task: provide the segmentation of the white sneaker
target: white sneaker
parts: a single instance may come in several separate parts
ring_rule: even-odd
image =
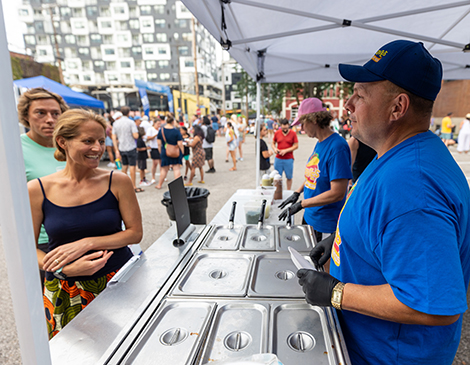
[[[107,164],[107,167],[116,167],[116,165],[114,163],[110,162]]]
[[[157,183],[156,182],[155,178],[154,180],[153,178],[150,183],[150,185]]]
[[[244,161],[244,159],[243,158],[239,158],[239,161]]]
[[[139,185],[140,187],[144,187],[152,185],[146,181],[141,181]]]

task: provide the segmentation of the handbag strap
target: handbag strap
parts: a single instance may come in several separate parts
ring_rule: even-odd
[[[167,144],[166,138],[164,133],[164,129],[166,128],[162,127],[162,134],[165,144]]]

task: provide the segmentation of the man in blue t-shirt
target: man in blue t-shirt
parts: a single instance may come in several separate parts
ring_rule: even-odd
[[[399,40],[385,45],[363,66],[339,65],[340,74],[348,81],[356,82],[353,94],[344,107],[351,113],[352,135],[378,152],[376,157],[360,177],[349,193],[339,219],[335,234],[317,244],[310,254],[313,260],[322,266],[331,256],[330,273],[302,269],[296,274],[310,304],[336,307],[352,364],[452,364],[460,339],[463,313],[467,310],[466,294],[470,276],[470,193],[467,180],[447,149],[438,138],[428,130],[434,101],[441,87],[442,73],[441,63],[430,55],[421,43]]]

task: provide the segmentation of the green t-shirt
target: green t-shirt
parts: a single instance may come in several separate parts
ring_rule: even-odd
[[[57,161],[54,157],[55,148],[45,147],[35,142],[26,134],[20,135],[22,147],[27,181],[28,181],[49,175],[65,168],[65,162]],[[43,226],[42,225],[38,243],[40,244],[44,244],[48,242],[48,237]]]

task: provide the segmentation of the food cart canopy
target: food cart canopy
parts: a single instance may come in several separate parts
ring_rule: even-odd
[[[338,70],[338,63],[363,64],[383,45],[398,38],[423,42],[426,48],[444,64],[444,79],[470,79],[470,52],[465,53],[464,49],[470,51],[470,1],[420,0],[390,0],[385,2],[373,0],[337,0],[333,1],[311,0],[307,1],[291,0],[181,0],[197,19],[223,46],[251,77],[262,82],[333,82],[342,80]]]
[[[35,77],[29,78],[13,81],[15,85],[22,88],[34,88],[41,87],[57,94],[61,96],[69,106],[88,107],[92,108],[105,109],[103,102],[85,94],[78,92],[74,91],[68,87],[54,81],[43,76],[39,76]]]

